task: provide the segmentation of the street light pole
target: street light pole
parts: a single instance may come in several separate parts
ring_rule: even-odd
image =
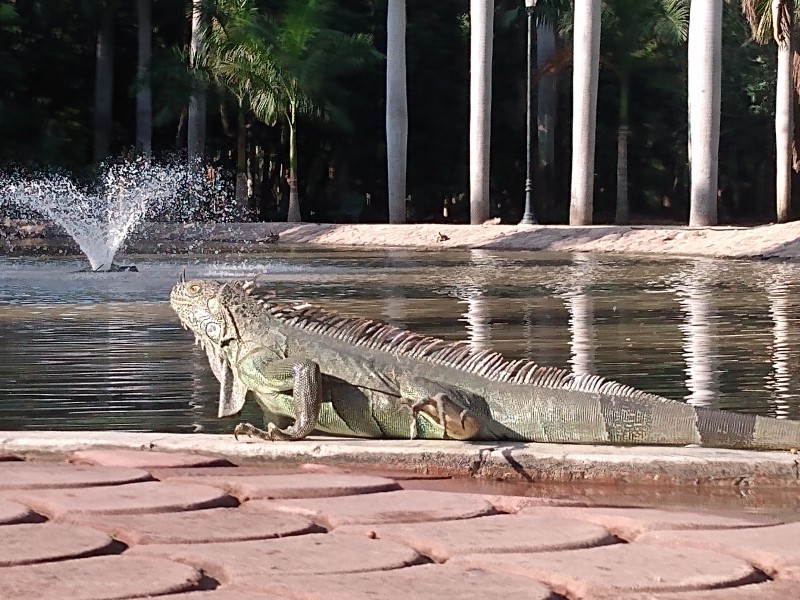
[[[520,225],[533,225],[537,223],[533,212],[532,204],[533,182],[533,159],[532,152],[533,138],[532,133],[533,107],[533,66],[532,53],[534,45],[534,14],[537,0],[525,0],[525,4],[527,19],[527,71],[526,94],[526,170],[525,193],[525,207],[523,216]]]

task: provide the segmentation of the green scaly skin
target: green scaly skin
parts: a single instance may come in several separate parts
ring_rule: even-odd
[[[299,440],[313,432],[355,437],[533,441],[555,443],[697,445],[712,447],[787,450],[800,447],[800,423],[690,406],[595,376],[579,376],[559,368],[539,366],[528,360],[508,360],[493,351],[474,351],[464,342],[449,342],[409,332],[378,321],[348,317],[313,305],[278,300],[246,281],[182,280],[172,290],[170,302],[185,328],[191,329],[207,354],[212,370],[220,382],[219,417],[240,413],[248,394],[258,402],[265,417],[265,430],[241,422],[233,432],[274,440]]]

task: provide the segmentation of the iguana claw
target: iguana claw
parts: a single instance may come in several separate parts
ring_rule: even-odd
[[[236,425],[233,431],[233,434],[236,441],[239,441],[238,435],[246,435],[250,437],[252,433],[251,431],[254,427],[252,424],[243,422]]]
[[[411,425],[411,440],[415,439],[417,435],[417,414],[422,412],[432,418],[442,430],[442,439],[449,439],[466,440],[474,438],[480,429],[480,423],[468,408],[462,408],[445,393],[436,393],[429,397],[417,400],[406,404],[411,411],[413,418]]]
[[[275,426],[270,423],[270,426],[266,432],[249,423],[244,422],[238,424],[233,430],[234,438],[238,441],[238,435],[245,435],[249,437],[256,437],[256,438],[274,441],[275,439],[273,433]]]
[[[273,423],[268,423],[266,430],[260,429],[249,423],[244,422],[238,424],[233,430],[234,438],[238,441],[238,435],[246,435],[249,437],[253,437],[264,440],[275,441],[286,441],[298,439],[292,432],[281,430],[278,426]]]
[[[437,414],[438,423],[442,428],[442,437],[446,439],[448,435],[447,424],[447,417],[444,403],[450,400],[444,393],[438,393],[430,398],[421,399],[417,400],[410,405],[410,409],[412,414],[413,420],[411,424],[411,440],[415,439],[418,432],[416,418],[418,413],[422,411],[430,402],[435,402]],[[466,409],[460,414],[462,427],[466,416],[467,411]]]

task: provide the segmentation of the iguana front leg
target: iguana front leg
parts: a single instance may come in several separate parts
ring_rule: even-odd
[[[416,418],[419,413],[423,413],[434,420],[443,429],[443,437],[459,440],[465,440],[473,438],[480,429],[481,425],[478,419],[471,413],[467,407],[460,404],[452,398],[452,391],[438,383],[424,379],[407,377],[399,378],[401,400],[411,411],[414,418],[411,423],[410,436],[412,440],[418,435]]]
[[[292,391],[293,407],[296,422],[283,430],[272,422],[268,423],[265,432],[248,423],[240,423],[234,430],[234,436],[244,434],[265,439],[290,441],[303,439],[316,428],[321,401],[321,374],[318,364],[310,360],[289,358],[278,360],[270,360],[271,356],[268,352],[257,350],[246,355],[237,362],[237,370],[239,377],[250,391],[265,394]]]

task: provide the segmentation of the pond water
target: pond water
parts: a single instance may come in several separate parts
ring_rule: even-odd
[[[253,277],[287,297],[314,301],[354,315],[376,318],[445,339],[467,339],[475,348],[494,347],[510,357],[524,357],[545,364],[604,375],[642,389],[695,404],[796,419],[800,413],[800,264],[696,259],[471,250],[430,253],[411,251],[276,250],[262,255],[129,256],[121,262],[136,262],[140,273],[77,273],[85,264],[77,258],[0,258],[0,429],[119,429],[141,431],[230,431],[235,422],[216,419],[217,384],[191,334],[180,327],[167,302],[169,291],[184,266],[189,277]]]

